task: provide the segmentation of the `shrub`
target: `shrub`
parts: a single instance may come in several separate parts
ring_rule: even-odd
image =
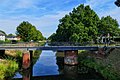
[[[16,70],[18,70],[18,65],[15,60],[7,60],[5,61],[0,63],[0,80],[4,79],[5,77],[9,77],[13,76]]]

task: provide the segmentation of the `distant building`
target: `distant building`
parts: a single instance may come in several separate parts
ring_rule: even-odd
[[[7,36],[6,39],[10,40],[13,41],[11,40],[16,40],[16,41],[20,40],[20,37],[14,36]]]
[[[7,36],[6,39],[11,40],[16,40],[18,39],[14,36]]]
[[[17,40],[20,41],[21,40],[20,36],[16,36]]]
[[[0,33],[0,40],[5,41],[5,34],[1,32]]]

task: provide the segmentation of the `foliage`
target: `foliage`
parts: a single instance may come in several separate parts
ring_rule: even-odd
[[[16,32],[17,36],[20,36],[23,41],[28,42],[32,40],[35,41],[39,41],[44,39],[43,35],[42,34],[39,30],[37,30],[35,26],[34,26],[28,22],[26,21],[27,22],[23,21],[17,28],[17,34]]]
[[[12,34],[8,34],[7,36],[9,37],[14,36],[16,35]]]
[[[2,80],[6,77],[8,77],[13,76],[15,72],[18,68],[18,65],[15,60],[7,60],[5,61],[0,63],[0,80]]]
[[[79,60],[80,64],[82,64],[86,66],[94,69],[99,73],[107,80],[119,80],[120,78],[119,74],[114,70],[112,65],[108,64],[107,65],[103,63],[103,60],[102,62],[98,61],[93,57],[91,56],[90,55],[88,52],[84,52],[83,54],[82,51],[79,55],[78,62]],[[86,55],[86,53],[87,53],[87,54]]]
[[[7,39],[4,40],[6,41],[0,40],[0,44],[6,43],[10,43],[11,41]]]
[[[33,53],[33,63],[35,64],[38,58],[39,58],[42,51],[40,50],[35,50]]]
[[[16,57],[20,58],[21,56],[22,58],[22,53],[23,55],[22,51],[18,50],[16,50]]]
[[[120,36],[120,29],[118,28],[119,26],[118,22],[110,16],[100,18],[102,19],[100,20],[98,16],[88,5],[86,6],[85,6],[82,4],[78,6],[79,7],[73,9],[73,11],[66,15],[61,19],[60,20],[60,24],[59,22],[58,29],[57,28],[56,33],[53,33],[48,39],[52,41],[53,42],[81,42],[79,43],[91,41],[92,42],[97,43],[97,38],[101,36],[99,35],[105,35],[109,33],[112,37],[115,36]]]
[[[11,43],[11,40],[5,39],[5,43]]]
[[[3,79],[4,79],[5,75],[5,70],[6,72],[7,67],[4,66],[4,64],[0,63],[0,80]]]
[[[56,32],[56,34],[54,34],[50,37],[52,41],[65,42],[80,42],[91,41],[93,38],[93,40],[96,39],[98,32],[97,28],[98,24],[99,20],[100,21],[98,16],[89,6],[85,6],[82,4],[76,8],[74,8],[72,12],[71,12],[67,15],[66,15],[61,19],[60,20],[60,24],[59,22],[58,28]]]
[[[0,40],[0,44],[4,43],[4,41],[2,40]]]
[[[55,38],[56,34],[54,33],[48,37],[48,40],[55,40]]]
[[[118,21],[117,23],[116,19],[114,19],[110,16],[106,16],[108,17],[102,17],[100,22],[99,25],[98,30],[99,34],[104,34],[105,35],[109,33],[111,36],[120,36],[120,31]],[[114,30],[114,31],[113,32],[113,30]]]
[[[117,7],[120,7],[120,0],[117,0],[114,2]]]
[[[6,37],[6,33],[4,31],[0,30],[0,32],[4,33]]]

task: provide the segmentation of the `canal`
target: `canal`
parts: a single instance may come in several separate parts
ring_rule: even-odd
[[[74,66],[72,66],[64,65],[64,53],[60,51],[61,52],[55,51],[51,51],[43,50],[34,64],[32,68],[25,70],[20,70],[17,72],[16,73],[12,80],[103,80],[103,77],[93,69],[89,68],[79,64],[80,65]]]

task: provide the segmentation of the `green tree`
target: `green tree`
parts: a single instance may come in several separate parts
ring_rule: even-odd
[[[6,33],[4,31],[0,30],[1,33],[2,31],[3,35],[4,33],[6,37]]]
[[[65,42],[84,42],[94,40],[96,40],[98,32],[98,28],[97,30],[98,24],[100,20],[98,16],[89,6],[85,6],[82,4],[76,8],[74,8],[72,12],[71,12],[67,15],[65,15],[61,20],[60,18],[60,23],[59,23],[57,31],[56,29],[56,34],[52,35],[52,41]]]
[[[108,34],[108,33],[112,36],[119,36],[120,31],[118,21],[117,23],[116,19],[114,19],[110,16],[106,16],[108,17],[102,17],[100,22],[99,25],[98,30],[100,35],[101,34]]]
[[[35,26],[34,26],[28,22],[26,21],[27,22],[23,21],[17,28],[17,33],[16,31],[17,36],[20,36],[23,41],[27,42],[32,40],[35,41],[43,40],[44,38],[42,34],[39,30],[37,30]]]
[[[48,37],[48,40],[52,40],[56,34],[54,32],[52,35]]]
[[[10,33],[11,34],[6,35],[9,37],[14,36],[16,35]]]
[[[79,38],[79,37],[75,32],[70,38],[69,40],[73,42],[78,42]]]

